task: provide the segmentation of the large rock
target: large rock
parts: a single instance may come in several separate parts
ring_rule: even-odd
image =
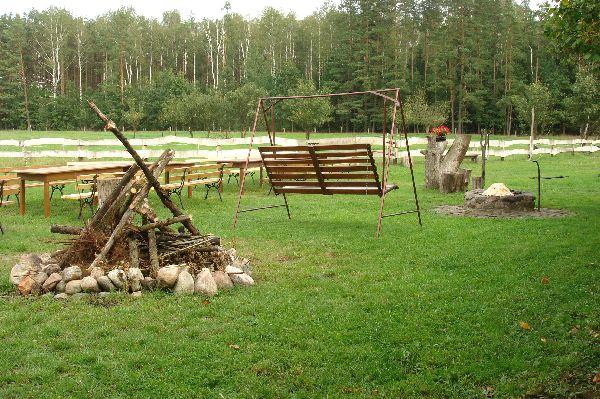
[[[48,277],[48,275],[42,271],[39,272],[31,275],[31,276],[36,282],[40,287],[41,287]]]
[[[231,276],[233,274],[241,274],[245,272],[240,268],[235,266],[230,265],[225,268],[225,273],[226,273]]]
[[[64,269],[62,273],[62,279],[67,283],[73,280],[80,280],[82,277],[82,272],[79,266],[72,266]]]
[[[19,291],[23,296],[27,296],[39,293],[41,286],[30,276],[26,276],[21,279],[17,287]]]
[[[90,268],[89,267],[88,273],[89,271],[89,276],[94,277],[95,279],[99,279],[97,278],[105,275],[105,271],[100,267],[95,266]]]
[[[209,269],[207,268],[203,268],[200,273],[197,274],[194,290],[196,293],[207,296],[213,296],[217,294],[218,288],[216,283]]]
[[[42,269],[42,271],[49,275],[53,274],[54,273],[61,273],[61,270],[59,265],[55,263],[45,265]]]
[[[140,291],[142,287],[141,282],[144,278],[143,274],[139,268],[129,268],[127,272],[127,276],[129,283],[130,290],[133,292]]]
[[[107,276],[99,276],[96,280],[101,291],[108,292],[112,292],[116,290],[116,288],[109,277]]]
[[[233,287],[233,283],[230,278],[228,274],[222,271],[216,271],[212,272],[212,276],[215,282],[218,289],[228,289]]]
[[[146,276],[141,282],[143,288],[147,290],[153,290],[155,289],[157,284],[155,279],[149,276]]]
[[[127,279],[124,271],[120,269],[115,269],[110,271],[107,275],[111,281],[114,286],[118,289],[124,289],[127,285]]]
[[[31,255],[21,255],[19,262],[11,269],[10,278],[10,282],[15,285],[18,285],[24,277],[38,273],[41,269],[41,262],[40,258],[36,255]]]
[[[83,292],[94,293],[98,293],[101,291],[98,284],[97,280],[93,277],[91,276],[86,276],[88,277],[84,277],[81,281],[81,289]]]
[[[169,265],[159,269],[157,275],[157,282],[160,288],[173,288],[178,281],[178,277],[180,273],[180,268],[176,265]]]
[[[66,282],[63,280],[62,280],[58,282],[55,288],[55,292],[60,293],[64,293],[66,286]]]
[[[191,274],[185,269],[179,273],[176,284],[173,291],[177,294],[194,294],[194,280]]]
[[[245,273],[233,273],[235,274],[230,274],[229,276],[234,284],[235,285],[245,286],[249,286],[254,285],[254,281],[252,277]]]
[[[67,282],[65,287],[65,291],[64,292],[69,295],[74,295],[72,294],[80,293],[82,290],[81,284],[81,280],[72,280],[68,282]]]
[[[59,282],[62,281],[62,276],[58,273],[52,273],[45,281],[42,286],[42,288],[45,292],[49,292],[54,290]]]

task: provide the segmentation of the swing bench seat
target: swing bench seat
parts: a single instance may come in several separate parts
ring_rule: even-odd
[[[394,184],[386,184],[386,187],[382,187],[370,144],[348,144],[346,145],[280,146],[258,147],[270,182],[275,194],[315,194],[332,195],[336,194],[359,195],[373,195],[382,196],[399,187]]]

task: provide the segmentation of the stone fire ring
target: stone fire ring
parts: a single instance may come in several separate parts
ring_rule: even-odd
[[[528,217],[539,218],[560,217],[569,216],[574,214],[567,210],[543,208],[538,211],[535,207],[535,196],[531,193],[524,191],[511,190],[512,195],[499,196],[491,195],[484,195],[484,190],[480,189],[465,192],[464,205],[453,206],[451,205],[445,205],[435,208],[436,212],[443,215],[488,218],[519,218]]]

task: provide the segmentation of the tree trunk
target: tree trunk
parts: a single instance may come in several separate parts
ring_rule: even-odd
[[[452,192],[462,190],[466,187],[465,178],[466,171],[459,169],[469,147],[471,136],[464,134],[457,134],[453,143],[445,155],[444,154],[447,145],[447,141],[437,142],[433,136],[428,136],[428,145],[425,154],[425,187],[441,190],[444,186],[444,192]],[[458,175],[454,177],[449,177],[452,175]]]

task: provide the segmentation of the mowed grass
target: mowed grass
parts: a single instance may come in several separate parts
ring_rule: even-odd
[[[598,385],[591,381],[600,370],[600,255],[600,156],[564,154],[540,159],[545,176],[568,175],[565,179],[543,180],[542,206],[569,209],[575,215],[559,219],[479,219],[439,216],[431,210],[437,205],[462,203],[462,194],[445,195],[422,189],[423,159],[416,160],[417,179],[423,214],[423,227],[418,227],[415,214],[385,219],[382,238],[374,240],[379,197],[289,195],[292,219],[288,221],[282,208],[241,215],[235,241],[238,252],[252,260],[257,286],[224,292],[207,302],[201,297],[178,297],[157,291],[136,300],[121,295],[113,299],[60,302],[49,299],[24,299],[17,296],[5,277],[0,278],[0,397],[141,397],[306,398],[325,397],[358,398],[436,398],[599,397]],[[28,191],[28,214],[21,218],[15,206],[0,210],[6,234],[0,237],[0,275],[6,276],[19,253],[49,251],[59,247],[58,238],[49,236],[50,223],[77,224],[77,205],[53,199],[51,219],[43,219],[40,189]],[[223,203],[213,194],[205,201],[200,191],[183,203],[201,229],[221,235],[228,246],[233,240],[231,227],[237,186],[226,184]],[[487,182],[505,182],[511,188],[535,190],[535,165],[518,156],[502,161],[493,158],[488,162]],[[412,208],[409,170],[393,165],[390,178],[401,187],[386,198],[388,212]],[[242,206],[265,205],[282,201],[250,182]],[[465,165],[478,173],[478,165],[467,161]],[[523,329],[518,322],[529,323],[531,330]]]

